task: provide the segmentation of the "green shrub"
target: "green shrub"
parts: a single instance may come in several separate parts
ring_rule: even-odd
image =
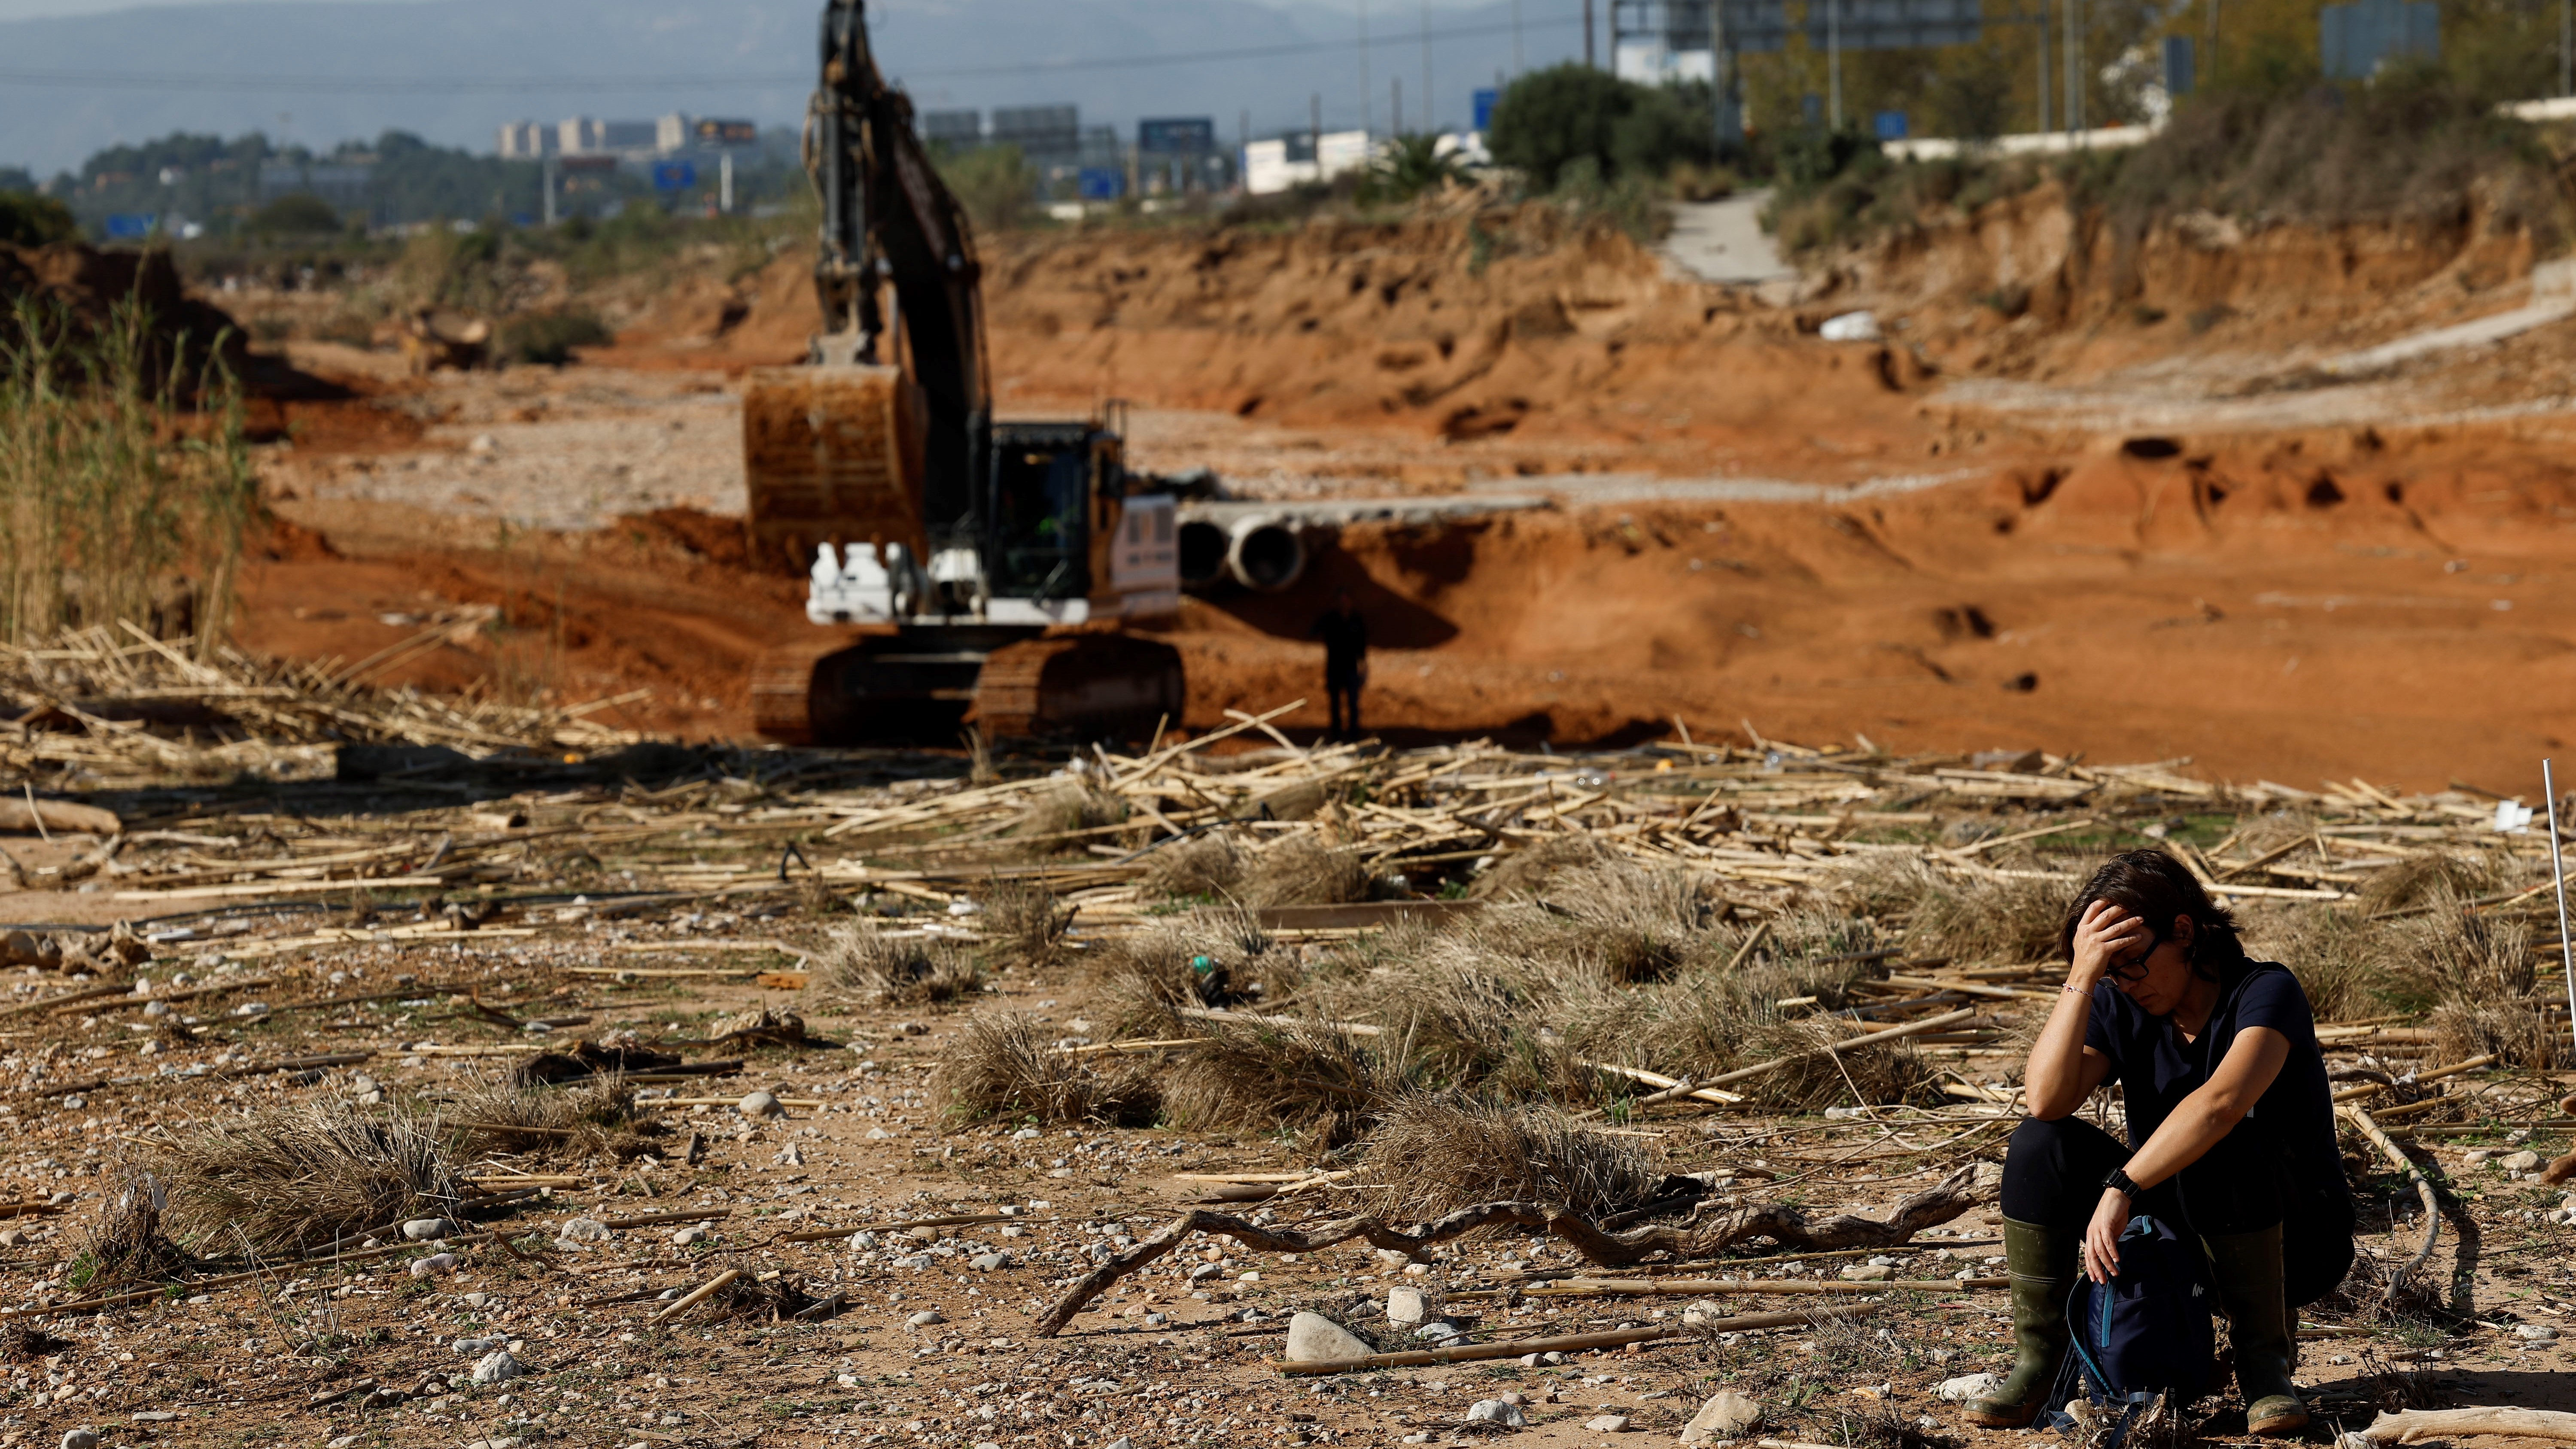
[[[1521,171],[1535,191],[1557,191],[1574,163],[1589,160],[1600,183],[1659,179],[1678,165],[1710,163],[1715,157],[1713,96],[1704,83],[1652,89],[1570,62],[1529,74],[1512,83],[1498,100],[1487,142],[1498,163]]]
[[[258,209],[249,219],[248,228],[254,233],[271,236],[328,234],[340,231],[344,225],[340,214],[327,203],[314,195],[298,192],[279,197]]]
[[[78,225],[70,210],[58,199],[29,193],[0,191],[0,243],[31,247],[72,239],[78,235]]]
[[[613,333],[596,314],[579,308],[555,312],[523,314],[502,322],[497,337],[499,355],[507,361],[524,364],[560,366],[572,361],[574,348],[605,345],[613,340]]]

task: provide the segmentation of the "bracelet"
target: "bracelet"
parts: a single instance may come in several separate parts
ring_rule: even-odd
[[[2061,991],[2066,993],[2089,997],[2091,993],[2088,988],[2080,988],[2070,982],[2061,985]]]
[[[2106,1177],[2102,1185],[2107,1190],[2117,1190],[2133,1202],[2142,1190],[2126,1173],[2125,1166],[2112,1170]]]

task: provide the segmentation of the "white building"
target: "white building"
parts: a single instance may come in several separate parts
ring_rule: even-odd
[[[537,160],[557,151],[556,127],[532,120],[521,120],[502,124],[498,129],[498,155],[504,160]]]
[[[1244,147],[1242,172],[1246,192],[1256,195],[1284,192],[1297,185],[1331,179],[1366,167],[1372,147],[1368,132],[1355,130],[1317,135],[1310,146],[1304,136],[1252,142]]]

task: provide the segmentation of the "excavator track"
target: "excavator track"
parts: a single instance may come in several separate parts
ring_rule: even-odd
[[[895,742],[949,747],[969,724],[991,738],[1143,739],[1162,722],[1177,722],[1186,696],[1179,653],[1166,643],[1104,629],[1029,635],[1025,630],[964,627],[840,630],[813,641],[772,649],[754,664],[752,692],[756,729],[764,738],[813,747]]]
[[[1178,723],[1187,693],[1179,652],[1170,645],[1131,634],[1102,631],[1055,634],[1005,646],[987,657],[978,680],[973,720],[990,738],[1146,738],[1160,723]]]

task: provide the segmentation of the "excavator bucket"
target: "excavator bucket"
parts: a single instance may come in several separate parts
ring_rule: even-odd
[[[828,541],[902,543],[921,553],[923,530],[919,507],[924,427],[921,393],[897,368],[874,366],[808,366],[755,369],[747,376],[743,407],[748,519],[752,557],[766,568],[801,574],[812,566],[817,546]]]

